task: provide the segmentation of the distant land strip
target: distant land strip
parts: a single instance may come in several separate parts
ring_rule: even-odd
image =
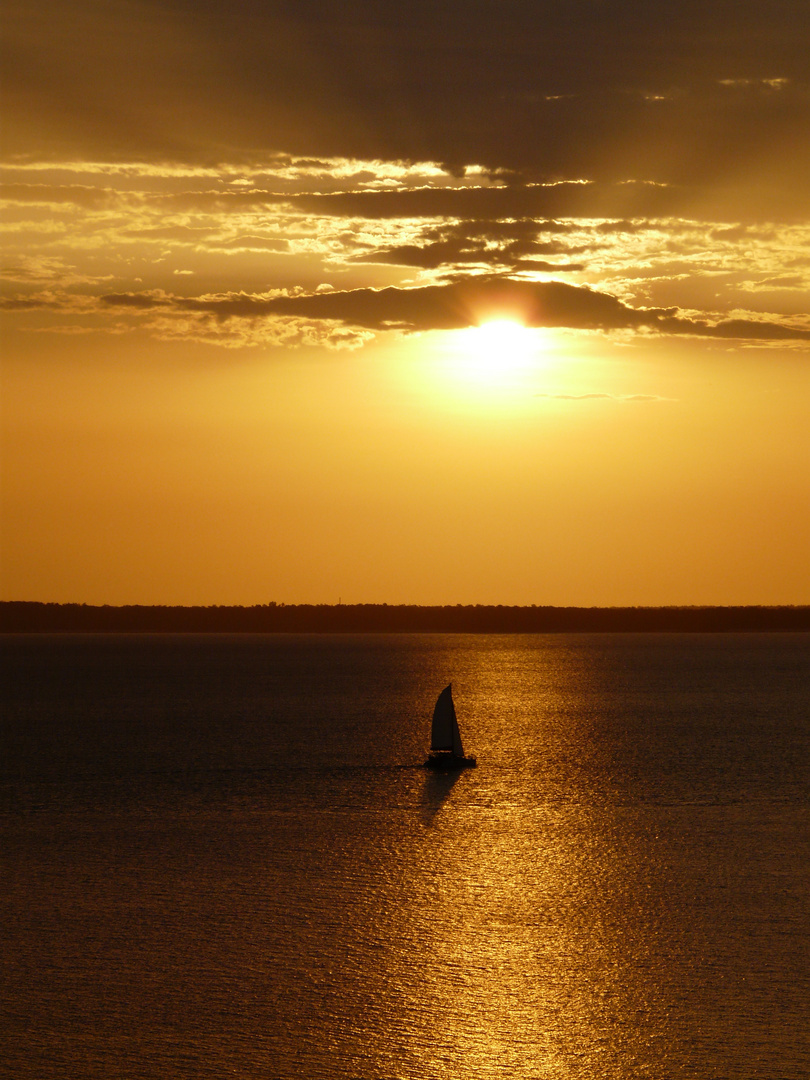
[[[0,602],[0,633],[489,633],[626,632],[773,632],[810,631],[810,606],[573,607],[478,605],[432,606],[375,604],[289,605],[272,603],[252,606],[105,606],[10,601]]]

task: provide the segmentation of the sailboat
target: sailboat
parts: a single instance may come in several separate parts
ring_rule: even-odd
[[[426,767],[443,770],[455,769],[476,766],[475,757],[465,757],[452,696],[452,684],[448,684],[438,697],[433,713],[430,754],[425,763]]]

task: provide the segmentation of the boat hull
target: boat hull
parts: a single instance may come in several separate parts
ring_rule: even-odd
[[[425,762],[424,767],[440,771],[454,771],[466,768],[476,767],[478,761],[473,757],[459,757],[451,753],[441,752],[431,753]]]

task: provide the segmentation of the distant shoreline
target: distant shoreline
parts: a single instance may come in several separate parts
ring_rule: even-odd
[[[308,605],[271,604],[248,606],[105,606],[10,601],[0,602],[0,633],[486,633],[667,632],[775,632],[810,631],[810,605],[798,606],[580,607],[473,605],[437,606],[370,604]]]

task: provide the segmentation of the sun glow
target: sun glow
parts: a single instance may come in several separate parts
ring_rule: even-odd
[[[454,345],[465,373],[488,383],[507,381],[532,364],[544,349],[543,331],[526,327],[517,321],[509,319],[495,319],[457,333]]]

